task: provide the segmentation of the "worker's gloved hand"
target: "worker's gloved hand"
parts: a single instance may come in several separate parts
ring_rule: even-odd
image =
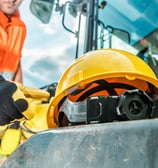
[[[16,119],[20,119],[23,117],[25,117],[27,119],[31,119],[33,116],[33,114],[29,107],[29,106],[28,102],[20,88],[16,83],[7,81],[2,77],[0,75],[0,125],[2,125],[9,124],[11,120],[12,121]]]

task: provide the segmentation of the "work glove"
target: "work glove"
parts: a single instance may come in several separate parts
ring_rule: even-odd
[[[11,154],[18,146],[21,142],[21,138],[22,134],[20,126],[20,122],[19,121],[15,121],[13,124],[9,124],[5,130],[4,129],[4,133],[1,139],[0,146],[0,155],[5,155],[7,156]]]
[[[8,124],[12,121],[15,121],[16,119],[20,119],[24,117],[26,119],[31,119],[33,116],[33,112],[30,110],[28,101],[27,100],[24,94],[20,88],[17,83],[12,82],[5,80],[1,75],[0,77],[0,125],[3,125]]]

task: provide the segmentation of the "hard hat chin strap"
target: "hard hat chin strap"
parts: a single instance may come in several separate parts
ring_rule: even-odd
[[[86,100],[87,101],[79,102],[72,102],[67,98],[59,109],[59,114],[60,116],[60,112],[65,112],[64,113],[67,117],[70,123],[71,122],[85,122],[86,124],[97,123],[102,123],[116,121],[137,120],[150,118],[154,118],[158,117],[158,101],[157,99],[153,99],[145,92],[141,90],[136,89],[134,90],[130,90],[126,91],[120,95],[118,96],[111,96],[107,97],[107,98],[102,96],[100,97],[91,97]]]

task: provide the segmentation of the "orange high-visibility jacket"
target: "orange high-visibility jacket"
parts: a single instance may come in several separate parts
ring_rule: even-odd
[[[0,9],[0,72],[11,72],[15,73],[17,69],[21,56],[22,49],[26,35],[26,27],[23,21],[20,18],[19,13],[17,10],[15,13],[9,20],[8,17],[4,15],[2,11]]]

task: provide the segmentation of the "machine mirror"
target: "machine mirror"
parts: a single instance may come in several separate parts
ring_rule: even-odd
[[[123,30],[114,28],[112,34],[123,40],[125,42],[129,44],[130,42],[130,37],[129,33]]]
[[[54,0],[32,0],[30,5],[30,9],[33,14],[41,21],[45,24],[49,23],[49,21],[51,17],[52,11],[54,4]]]

